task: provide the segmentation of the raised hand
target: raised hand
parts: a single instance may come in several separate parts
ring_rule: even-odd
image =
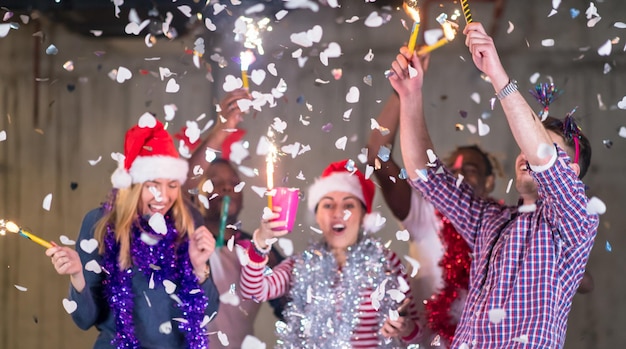
[[[85,288],[85,281],[83,273],[82,274],[83,267],[78,254],[74,249],[68,247],[55,245],[45,251],[46,255],[51,258],[51,261],[57,273],[61,275],[69,275],[74,288],[80,293]]]
[[[492,79],[497,76],[506,74],[502,65],[492,38],[488,35],[483,27],[481,23],[473,22],[466,26],[463,32],[466,36],[465,44],[468,46],[470,52],[474,63],[476,67]]]
[[[212,234],[204,225],[195,230],[193,234],[189,238],[189,256],[195,272],[199,277],[202,276],[207,268],[207,263],[211,255],[215,249],[216,242]]]

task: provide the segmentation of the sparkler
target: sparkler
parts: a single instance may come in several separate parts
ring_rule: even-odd
[[[5,235],[6,231],[18,234],[23,237],[28,239],[46,248],[51,248],[53,245],[49,242],[21,228],[15,223],[11,221],[7,221],[3,219],[0,219],[0,235]]]
[[[466,21],[466,24],[472,23],[473,22],[472,17],[469,6],[468,0],[460,0],[462,8],[463,13]]]
[[[408,44],[408,48],[409,52],[413,53],[415,49],[416,44],[420,26],[420,16],[416,0],[408,0],[403,6],[405,10],[412,18],[414,22]]]

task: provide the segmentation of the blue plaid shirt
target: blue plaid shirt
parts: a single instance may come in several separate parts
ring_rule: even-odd
[[[558,148],[558,157],[554,165],[542,172],[530,172],[538,185],[539,199],[533,212],[519,212],[518,207],[506,206],[492,200],[475,198],[472,190],[465,182],[457,187],[456,178],[438,162],[427,171],[427,181],[417,180],[411,183],[446,217],[450,219],[460,234],[464,237],[473,253],[471,268],[469,293],[452,345],[452,349],[467,349],[562,348],[565,341],[567,321],[573,297],[581,281],[598,226],[598,216],[587,213],[587,199],[584,185],[568,165],[570,159],[564,151]],[[503,311],[505,315],[498,323],[496,315]]]

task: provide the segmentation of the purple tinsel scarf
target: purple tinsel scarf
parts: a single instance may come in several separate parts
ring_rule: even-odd
[[[140,236],[141,232],[147,232],[157,236],[161,236],[154,232],[145,219],[141,218],[132,226],[131,245],[131,254],[133,258],[133,264],[137,271],[143,273],[148,281],[152,276],[156,284],[161,284],[164,279],[174,282],[177,286],[176,293],[181,302],[177,304],[185,321],[178,322],[178,328],[186,337],[188,348],[193,349],[201,349],[208,348],[208,337],[201,325],[203,321],[208,300],[195,275],[188,253],[189,240],[176,244],[178,234],[169,215],[166,215],[166,220],[168,232],[156,245],[151,246],[141,241]],[[108,275],[104,282],[107,298],[110,306],[115,313],[117,334],[112,343],[118,348],[140,348],[140,344],[135,334],[133,321],[134,297],[132,289],[133,267],[122,271],[118,265],[119,247],[115,240],[114,228],[109,223],[105,240],[105,252],[103,258],[103,266]],[[151,265],[160,267],[155,269]]]

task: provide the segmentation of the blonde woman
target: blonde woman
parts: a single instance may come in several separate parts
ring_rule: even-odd
[[[139,123],[126,133],[124,156],[112,177],[114,188],[108,201],[100,207],[89,212],[83,220],[76,250],[66,247],[54,246],[46,251],[58,273],[70,276],[70,301],[76,302],[76,309],[71,315],[78,327],[85,330],[95,326],[100,332],[94,345],[96,349],[121,348],[207,348],[209,339],[204,326],[217,310],[219,301],[217,290],[210,276],[208,261],[215,247],[215,239],[205,226],[196,228],[189,208],[184,204],[181,188],[187,177],[188,163],[179,157],[171,138],[160,122],[152,117],[142,117]]]

